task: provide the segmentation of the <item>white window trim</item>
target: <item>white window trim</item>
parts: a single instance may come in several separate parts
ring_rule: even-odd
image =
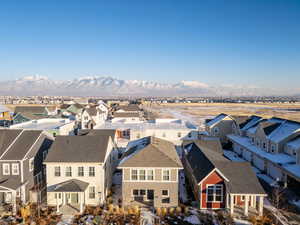
[[[66,166],[65,169],[65,177],[72,177],[73,175],[72,166]],[[67,171],[68,173],[67,168],[68,168],[72,169],[69,171],[71,175],[72,176],[67,176]]]
[[[19,164],[17,163],[12,163],[12,175],[19,175]],[[14,169],[18,170],[17,171],[15,174]],[[13,167],[16,166],[16,168]]]
[[[130,179],[128,180],[133,181],[147,182],[151,182],[155,181],[155,169],[145,168],[146,169],[140,168],[131,168],[130,171]],[[145,180],[141,180],[140,177],[140,170],[145,170]],[[132,179],[132,171],[135,170],[137,171],[137,180]],[[148,171],[153,171],[153,179],[151,180],[148,179]]]
[[[162,182],[170,182],[171,180],[171,170],[169,169],[162,169],[162,177],[161,178]],[[169,171],[169,180],[164,180],[164,171]]]
[[[33,164],[34,162],[34,158],[30,158],[29,161],[29,170],[31,173],[34,169],[34,164],[32,166],[32,162]]]
[[[90,186],[88,191],[89,191],[88,195],[89,199],[96,199],[96,186]],[[94,188],[94,193],[93,191],[94,197],[95,198],[91,198],[90,195],[92,192],[90,192],[91,188]]]
[[[164,197],[170,197],[170,193],[169,189],[162,189],[161,192],[161,196]],[[162,192],[166,190],[168,193],[167,195],[163,195],[163,193]]]
[[[54,166],[54,177],[61,177],[61,167],[59,166]],[[56,176],[56,168],[59,168],[59,176]]]
[[[207,184],[206,187],[206,202],[209,203],[222,203],[224,199],[224,195],[222,194],[224,194],[223,185],[221,184]],[[214,191],[213,196],[214,200],[212,201],[209,201],[208,198],[208,187],[209,187],[212,186],[214,187]],[[221,201],[217,201],[215,200],[216,198],[216,192],[215,194],[216,187],[221,187]]]
[[[88,176],[91,177],[95,177],[96,175],[96,170],[95,166],[89,166],[88,169]],[[93,172],[94,170],[94,175],[89,175],[91,174],[90,171],[91,171],[90,168],[94,168]],[[106,164],[105,163],[105,165],[106,165]]]
[[[3,171],[3,175],[10,175],[10,164],[8,163],[3,163],[2,167]],[[6,167],[8,168],[8,172],[6,174],[5,170],[5,166]]]

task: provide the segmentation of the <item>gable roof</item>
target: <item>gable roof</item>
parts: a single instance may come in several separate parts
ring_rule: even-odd
[[[248,120],[241,124],[240,123],[240,128],[243,130],[247,130],[256,125],[257,125],[257,124],[262,118],[262,117],[254,115],[250,116]]]
[[[111,136],[112,140],[114,140],[116,136],[116,129],[80,129],[78,135],[81,136],[87,135],[92,136]]]
[[[47,111],[45,106],[16,106],[14,112],[14,114],[15,116],[20,114],[24,117],[28,119],[33,120],[47,117],[48,116]]]
[[[274,131],[270,134],[268,138],[272,141],[276,143],[278,143],[280,142],[289,136],[295,133],[300,133],[300,123],[295,121],[286,120],[286,121],[280,124],[281,123],[277,123],[278,125]]]
[[[267,136],[273,132],[276,128],[280,126],[280,123],[276,123],[268,121],[264,121],[260,123],[259,124],[259,125],[263,130],[266,136]]]
[[[225,117],[229,115],[222,113],[218,115],[206,123],[207,126],[211,126],[219,122],[225,118]]]
[[[0,129],[0,157],[5,151],[13,142],[22,131],[22,130],[4,129]]]
[[[145,145],[139,148],[136,146],[132,147],[127,153],[120,163],[120,168],[127,167],[151,167],[182,168],[182,165],[177,153],[175,146],[172,143],[165,140],[154,137],[148,137],[144,139],[146,140]]]
[[[84,110],[91,116],[96,116],[97,114],[97,108],[96,107],[93,107],[89,108],[85,108]]]
[[[85,191],[89,184],[89,183],[76,179],[70,179],[72,180],[68,180],[55,185],[55,186],[52,191],[57,192],[81,192]]]
[[[110,136],[102,136],[86,135],[84,136],[57,136],[54,142],[51,147],[47,156],[45,162],[100,162],[104,162],[108,146]]]
[[[216,169],[221,173],[223,173],[219,175],[225,176],[228,180],[224,180],[226,185],[229,189],[231,193],[238,193],[265,194],[265,193],[249,163],[247,162],[234,162],[230,161],[223,156],[219,151],[213,148],[210,149],[207,144],[205,147],[204,145],[198,142],[199,143],[192,143],[186,146],[185,150],[186,158],[192,170],[194,176],[199,184],[210,172]],[[244,178],[247,173],[247,179]]]
[[[37,140],[43,131],[39,130],[23,130],[22,132],[11,146],[7,149],[8,151],[4,153],[0,159],[3,160],[20,160],[24,158],[27,153],[31,148]]]
[[[137,104],[128,104],[130,105],[120,106],[119,106],[117,110],[123,110],[127,112],[141,111],[141,110]]]

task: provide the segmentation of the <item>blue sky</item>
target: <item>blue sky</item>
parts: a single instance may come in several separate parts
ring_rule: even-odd
[[[166,82],[176,82],[182,80],[195,80],[214,85],[227,84],[236,84],[282,88],[298,88],[300,81],[300,0],[241,0],[237,1],[223,0],[155,0],[147,1],[113,0],[109,1],[95,0],[22,1],[2,0],[0,10],[0,79],[4,80],[37,74],[47,76],[54,79],[70,79],[81,76],[92,75],[107,75],[122,79],[152,80]]]

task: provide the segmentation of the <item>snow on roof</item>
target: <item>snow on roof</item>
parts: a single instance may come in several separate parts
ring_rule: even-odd
[[[249,129],[250,128],[251,130],[252,126],[253,126],[260,120],[262,119],[260,117],[256,117],[256,116],[252,118],[241,130],[245,130],[244,131]]]
[[[299,149],[300,149],[300,137],[296,139],[294,139],[294,140],[287,143],[287,146],[292,148],[296,150]]]
[[[259,125],[255,126],[249,129],[248,130],[247,132],[251,134],[255,134],[256,131],[258,127],[258,126]]]
[[[45,119],[33,120],[10,126],[11,129],[27,129],[36,130],[34,129],[41,130],[50,130],[57,129],[65,125],[70,123],[74,123],[75,122],[68,119],[64,119],[46,118]]]
[[[300,165],[298,164],[287,164],[289,165],[285,165],[284,168],[285,170],[291,173],[300,179]]]
[[[216,123],[217,123],[222,120],[228,115],[225,114],[220,114],[206,124],[207,126],[211,126],[215,124]]]
[[[248,150],[258,155],[263,158],[265,158],[274,163],[283,164],[291,163],[295,163],[295,158],[286,154],[282,153],[277,154],[273,154],[266,152],[263,150],[252,144],[249,138],[239,136],[231,134],[226,136],[228,137],[228,138],[244,147]]]
[[[5,112],[9,112],[10,110],[6,107],[4,105],[0,105],[0,113]]]
[[[278,143],[286,138],[292,134],[296,132],[300,132],[300,123],[288,121],[285,121],[268,136],[269,137],[267,138],[276,143]]]

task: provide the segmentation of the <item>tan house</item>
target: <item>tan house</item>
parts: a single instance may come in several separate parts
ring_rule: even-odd
[[[132,146],[125,154],[118,168],[122,169],[123,174],[122,181],[122,197],[124,206],[131,205],[136,205],[158,207],[173,207],[178,205],[178,189],[179,183],[178,178],[179,170],[183,169],[181,162],[178,156],[174,145],[167,141],[153,137],[147,137],[142,139],[138,145]]]

